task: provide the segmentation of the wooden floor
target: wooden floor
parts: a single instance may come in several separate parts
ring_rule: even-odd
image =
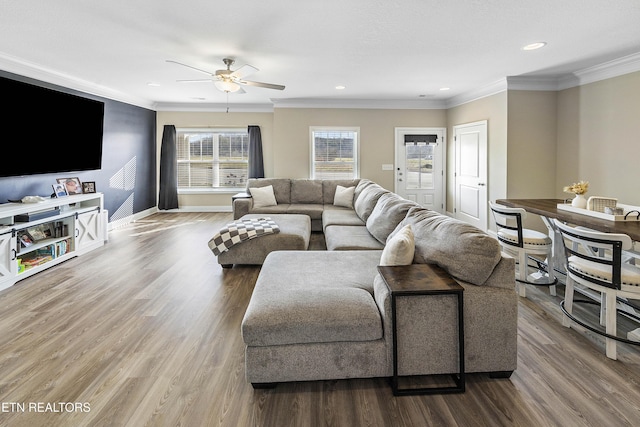
[[[618,345],[618,361],[605,358],[602,338],[589,332],[561,327],[560,297],[550,297],[545,289],[530,289],[527,298],[519,300],[518,368],[510,379],[492,380],[484,375],[468,375],[467,393],[455,395],[393,397],[386,379],[345,380],[282,384],[272,390],[254,390],[244,379],[244,356],[239,326],[259,271],[258,267],[238,267],[222,271],[206,242],[230,218],[230,214],[175,214],[163,213],[111,232],[107,246],[27,279],[0,293],[0,426],[10,426],[436,426],[640,426],[640,348],[624,344]],[[319,236],[314,236],[315,249],[323,246]]]

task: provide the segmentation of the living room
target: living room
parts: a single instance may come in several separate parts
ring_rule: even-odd
[[[163,128],[242,128],[257,124],[261,129],[266,177],[311,178],[309,128],[315,126],[358,126],[360,135],[359,175],[393,191],[397,174],[380,166],[394,163],[394,130],[397,126],[446,128],[445,214],[455,216],[454,126],[486,120],[488,125],[487,201],[506,198],[568,198],[562,187],[582,179],[590,181],[590,194],[615,197],[627,204],[640,205],[634,136],[640,132],[640,34],[629,26],[640,12],[632,1],[618,7],[593,0],[583,13],[593,32],[626,41],[606,52],[601,46],[569,61],[555,59],[555,67],[531,67],[514,75],[507,73],[450,95],[420,87],[401,100],[323,94],[314,99],[300,95],[275,102],[266,88],[246,88],[247,94],[224,94],[214,89],[185,89],[180,101],[161,101],[122,87],[110,87],[108,76],[94,77],[77,63],[62,68],[65,44],[74,31],[62,34],[37,32],[41,57],[29,56],[28,35],[50,18],[48,8],[8,6],[2,18],[4,41],[0,43],[0,76],[105,102],[102,168],[95,170],[0,178],[0,199],[3,203],[30,195],[49,196],[57,178],[77,177],[80,182],[94,182],[108,213],[108,242],[102,247],[23,280],[0,292],[3,313],[0,370],[0,422],[9,425],[450,425],[635,425],[640,419],[637,409],[640,356],[635,346],[620,346],[618,361],[606,359],[600,336],[561,327],[561,287],[556,298],[545,289],[534,289],[518,303],[518,368],[509,380],[470,374],[464,395],[394,397],[385,378],[288,383],[271,390],[254,390],[244,377],[244,347],[239,327],[260,270],[257,266],[222,270],[205,244],[231,218],[232,196],[242,189],[179,192],[179,209],[158,213],[159,170]],[[248,47],[224,54],[219,45],[214,52],[177,40],[173,51],[156,52],[152,63],[172,81],[195,77],[165,60],[174,59],[215,71],[225,55],[237,55],[237,64],[254,63],[262,69],[254,77],[287,85],[287,90],[305,85],[305,75],[281,79],[278,44],[263,55]],[[89,24],[99,13],[113,14],[116,27],[137,27],[128,10],[140,13],[143,6],[117,2],[112,7],[96,4],[94,12],[76,4]],[[142,47],[126,53],[112,51],[107,36],[88,33],[77,39],[78,48],[102,50],[105,58],[144,56]],[[580,12],[577,1],[556,11],[567,21]],[[305,7],[278,3],[279,11],[303,16],[308,17]],[[566,38],[569,51],[580,39],[559,30]],[[234,22],[244,18],[239,11],[221,13]],[[491,11],[471,2],[456,2],[456,6]],[[170,6],[164,2],[157,6],[166,22]],[[191,100],[198,90],[212,97],[205,101]],[[557,6],[546,1],[538,19]],[[53,45],[60,45],[53,58],[42,53]],[[269,7],[247,3],[262,8],[256,15],[269,16]],[[542,222],[534,216],[530,226],[544,230]],[[258,92],[262,101],[240,98]],[[391,8],[376,9],[380,21]],[[620,21],[620,33],[606,33]],[[533,55],[556,48],[550,43]],[[447,63],[453,68],[462,64],[460,58]],[[331,47],[340,43],[327,35]],[[176,52],[193,49],[182,58]],[[366,70],[365,60],[354,70]],[[385,67],[398,72],[393,61]],[[167,84],[166,92],[181,90]],[[414,6],[428,15],[424,5]],[[347,88],[359,85],[352,79]]]

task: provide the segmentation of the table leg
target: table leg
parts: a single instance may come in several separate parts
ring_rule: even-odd
[[[564,248],[561,235],[554,225],[552,219],[544,216],[541,216],[542,221],[548,229],[549,236],[552,242],[552,259],[548,260],[549,266],[554,271],[554,275],[558,273],[566,274],[564,267]]]

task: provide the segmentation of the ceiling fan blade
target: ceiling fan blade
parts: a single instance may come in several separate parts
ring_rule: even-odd
[[[234,71],[230,74],[231,77],[237,79],[241,79],[258,71],[260,70],[250,65],[244,65],[238,69]]]
[[[278,90],[284,90],[285,86],[284,85],[280,85],[267,83],[252,81],[242,80],[238,80],[237,83],[245,85],[259,87]]]
[[[182,66],[187,67],[200,72],[206,74],[210,76],[213,76],[214,74],[208,71],[203,70],[192,66],[175,61],[171,60],[166,60],[166,62],[177,64]]]

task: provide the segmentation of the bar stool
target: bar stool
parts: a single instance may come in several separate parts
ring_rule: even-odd
[[[627,299],[640,299],[640,267],[623,262],[624,252],[632,248],[632,242],[629,236],[622,234],[604,233],[577,227],[572,227],[554,219],[555,224],[563,237],[563,244],[565,249],[567,276],[565,290],[565,299],[559,304],[566,317],[563,318],[563,325],[570,328],[570,320],[589,330],[605,337],[605,351],[608,358],[617,360],[617,341],[635,345],[640,345],[638,341],[617,337],[617,322],[618,304],[624,304]],[[576,318],[573,312],[573,303],[599,304],[597,301],[573,300],[575,283],[600,293],[600,325],[606,327],[604,331]],[[638,320],[640,317],[624,312]]]
[[[552,241],[548,235],[534,230],[523,228],[523,220],[528,213],[522,208],[509,208],[490,201],[489,205],[494,217],[497,230],[497,236],[503,251],[517,259],[518,269],[516,273],[516,281],[518,285],[519,296],[526,297],[526,290],[525,285],[548,286],[550,295],[555,296],[557,279],[549,262],[552,256]],[[537,270],[529,275],[529,260],[533,261]],[[546,258],[542,260],[534,255],[545,256]]]

